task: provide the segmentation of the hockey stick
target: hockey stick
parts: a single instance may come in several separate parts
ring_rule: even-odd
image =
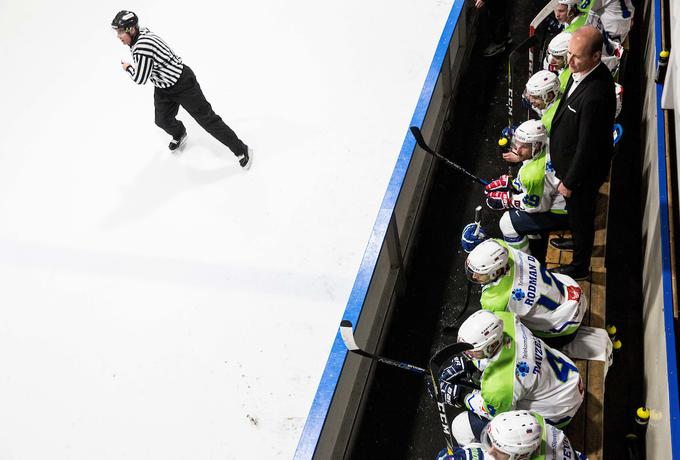
[[[519,53],[529,49],[537,43],[537,37],[533,35],[527,38],[511,51],[508,56],[508,103],[507,107],[508,111],[508,127],[511,128],[514,126],[514,119],[513,115],[514,105],[514,92],[512,74],[512,62]]]
[[[535,36],[537,29],[553,12],[558,0],[550,0],[534,18],[531,22],[529,28],[529,36]],[[530,51],[529,56],[529,75],[532,75],[534,72],[534,58],[533,51]]]
[[[417,374],[425,375],[430,372],[423,368],[407,363],[387,358],[367,352],[359,347],[356,343],[354,336],[352,323],[348,320],[342,320],[340,327],[341,336],[344,343],[348,350],[362,356],[367,357],[386,364],[413,372]],[[439,356],[446,350],[449,358],[458,353],[471,349],[472,345],[465,343],[455,343],[448,346],[436,353],[435,356]],[[479,385],[468,379],[461,377],[456,380],[456,384],[472,389],[479,389]]]
[[[479,205],[475,208],[475,222],[476,228],[474,234],[476,238],[479,234],[481,227],[481,215],[482,207],[483,206]]]
[[[340,330],[343,341],[348,350],[355,353],[378,361],[387,364],[419,374],[423,375],[427,373],[426,369],[407,363],[390,359],[366,352],[359,347],[354,339],[353,326],[349,320],[342,320],[340,326]]]
[[[442,364],[455,355],[463,352],[472,349],[472,345],[465,343],[456,343],[446,347],[439,351],[430,359],[429,366],[430,377],[432,381],[432,387],[434,391],[440,421],[447,446],[448,453],[452,454],[454,448],[457,444],[452,434],[450,424],[453,418],[450,406],[446,405],[440,390],[438,378]]]
[[[450,407],[445,404],[439,388],[438,376],[442,364],[455,355],[473,348],[472,345],[465,343],[456,343],[448,346],[439,351],[431,358],[428,370],[406,363],[382,357],[362,350],[356,343],[353,332],[353,326],[350,320],[341,320],[340,331],[342,339],[348,350],[357,354],[397,367],[408,370],[415,373],[423,375],[427,374],[432,383],[432,390],[435,396],[440,420],[447,445],[450,454],[453,454],[454,442],[450,427],[449,416]],[[468,388],[475,389],[479,389],[480,386],[469,380],[460,378],[456,383]]]
[[[414,137],[418,145],[425,151],[431,154],[442,161],[449,166],[464,174],[473,180],[483,185],[487,185],[489,182],[478,177],[474,175],[457,164],[449,160],[440,154],[431,149],[426,143],[423,137],[422,133],[419,128],[415,126],[411,126],[410,130]]]

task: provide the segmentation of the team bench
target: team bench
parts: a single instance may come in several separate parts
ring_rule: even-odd
[[[589,460],[603,460],[603,435],[605,376],[605,363],[598,361],[574,360],[582,376],[586,392],[582,406],[567,428],[567,434],[575,449],[585,453]],[[591,276],[589,280],[579,282],[589,301],[589,308],[581,324],[593,327],[605,328],[606,308],[606,276],[605,257],[609,192],[609,182],[601,187],[596,201],[595,240],[591,264]],[[568,251],[561,251],[548,245],[546,264],[548,269],[571,262],[572,253]],[[570,232],[552,232],[550,238],[570,236]]]

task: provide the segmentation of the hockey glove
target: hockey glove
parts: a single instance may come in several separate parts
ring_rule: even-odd
[[[460,403],[459,398],[461,397],[462,389],[457,383],[458,378],[465,374],[465,362],[461,356],[453,356],[445,365],[445,367],[439,372],[439,384],[443,399],[446,404],[460,407]]]
[[[512,186],[512,180],[510,176],[506,175],[503,175],[498,178],[492,181],[484,187],[486,192],[497,191],[509,191],[514,189]]]
[[[444,401],[447,405],[458,407],[462,407],[460,400],[462,391],[460,385],[450,383],[445,381],[440,381],[440,388],[442,393],[442,397]]]
[[[486,203],[489,208],[496,210],[503,210],[513,208],[513,203],[511,195],[509,192],[493,191],[489,192],[486,192]]]
[[[478,233],[476,228],[478,228],[476,223],[469,223],[464,229],[461,238],[461,245],[463,249],[466,253],[470,253],[476,246],[486,239],[486,235],[482,227],[480,225]],[[478,234],[475,237],[475,232]]]

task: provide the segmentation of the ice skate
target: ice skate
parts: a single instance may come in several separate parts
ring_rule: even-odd
[[[253,161],[253,152],[252,148],[248,147],[247,148],[247,152],[243,155],[237,157],[239,161],[240,166],[245,170],[249,170],[251,166]]]
[[[170,151],[174,152],[180,150],[181,150],[186,141],[187,136],[187,132],[185,131],[181,136],[180,138],[173,138],[169,144],[168,147]]]

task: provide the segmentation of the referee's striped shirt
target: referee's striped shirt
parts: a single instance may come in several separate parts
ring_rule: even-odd
[[[159,88],[167,88],[173,86],[179,78],[183,69],[183,65],[181,60],[160,37],[153,33],[147,28],[142,28],[131,48],[134,61],[134,65],[128,66],[127,70],[134,82],[138,84],[144,84],[150,79],[153,84]]]

